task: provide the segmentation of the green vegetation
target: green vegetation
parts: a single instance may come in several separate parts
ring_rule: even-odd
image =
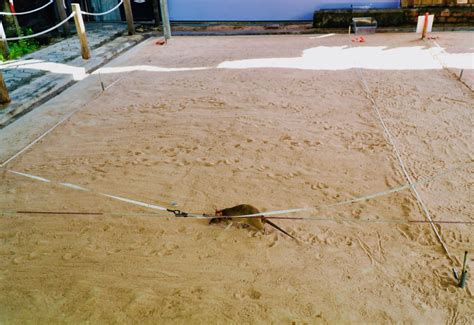
[[[4,57],[1,53],[0,56],[0,60],[3,61],[14,59],[30,53],[35,51],[40,48],[40,44],[36,40],[30,39],[24,39],[14,42],[10,42],[8,43],[10,51],[8,57]],[[33,34],[32,28],[26,28],[21,31],[20,36],[29,35]]]

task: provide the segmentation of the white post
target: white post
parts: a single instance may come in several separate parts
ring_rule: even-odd
[[[1,38],[0,44],[0,48],[1,52],[5,59],[8,57],[9,53],[9,49],[8,44],[6,40],[6,36],[2,22],[0,21],[0,40]]]
[[[81,52],[82,58],[86,60],[90,58],[91,56],[90,51],[88,45],[87,37],[81,11],[80,4],[76,3],[71,3],[72,9],[75,14],[74,16],[75,24],[78,36],[80,41],[81,47]]]

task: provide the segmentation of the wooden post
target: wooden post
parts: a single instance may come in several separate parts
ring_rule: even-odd
[[[9,95],[8,90],[5,83],[3,77],[3,75],[0,71],[0,104],[6,104],[10,102],[11,100]],[[1,110],[1,106],[0,108]]]
[[[166,40],[171,38],[171,31],[169,17],[168,13],[168,9],[167,0],[160,0],[161,8],[162,20],[163,24],[163,28],[164,36]]]
[[[65,7],[64,9],[64,4],[63,0],[55,0],[56,6],[58,13],[60,21],[62,21],[66,19],[67,17]],[[62,30],[63,36],[68,36],[70,32],[69,22],[67,22],[62,26]]]
[[[159,4],[159,0],[152,0],[152,3],[154,15],[155,26],[158,27],[160,26],[161,19],[160,15]]]
[[[135,28],[134,26],[133,15],[130,0],[125,0],[123,1],[124,7],[124,9],[128,27],[128,34],[130,35],[134,35],[135,33]]]
[[[74,18],[76,28],[78,36],[80,41],[81,47],[81,52],[82,58],[86,60],[90,58],[91,56],[90,51],[88,45],[87,37],[84,23],[81,12],[80,4],[76,3],[71,4],[73,12],[75,13]]]
[[[0,40],[1,38],[0,45],[0,49],[1,53],[5,59],[7,59],[9,55],[9,49],[8,44],[6,40],[6,36],[1,19],[0,21]]]

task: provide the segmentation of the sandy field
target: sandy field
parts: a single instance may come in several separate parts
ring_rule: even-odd
[[[301,324],[395,323],[472,324],[474,317],[474,284],[472,271],[465,289],[458,289],[450,268],[459,268],[465,250],[469,252],[470,271],[474,260],[473,204],[474,164],[472,70],[465,69],[465,80],[459,81],[455,74],[472,58],[474,33],[439,33],[437,41],[443,52],[431,41],[419,41],[416,34],[379,34],[368,37],[365,43],[352,43],[347,35],[196,37],[175,37],[165,46],[157,46],[152,38],[100,70],[103,80],[110,88],[81,105],[74,106],[84,92],[61,94],[77,112],[52,132],[0,170],[0,323],[13,324],[36,323],[258,324],[263,323]],[[104,194],[164,207],[204,214],[245,202],[266,211],[305,207],[313,210],[281,216],[313,218],[304,220],[272,220],[300,240],[293,240],[267,226],[266,234],[234,224],[209,225],[207,220],[174,217],[166,212],[111,198]],[[410,187],[370,199],[332,207],[328,205],[401,187],[408,183],[371,102],[371,95],[393,137],[410,176],[434,220],[454,222],[435,225],[452,258],[448,258],[430,224],[422,223],[427,219]],[[27,129],[22,118],[1,131],[0,134]],[[24,213],[20,211],[102,213],[78,215]],[[97,88],[97,76],[91,76],[78,84]],[[440,66],[439,59],[447,63],[447,69]]]

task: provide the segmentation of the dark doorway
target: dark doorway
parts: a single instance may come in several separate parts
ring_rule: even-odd
[[[153,9],[152,0],[130,0],[132,8],[133,16],[135,21],[154,21],[154,14]],[[121,11],[122,19],[125,20],[125,17],[123,7],[121,7]]]

